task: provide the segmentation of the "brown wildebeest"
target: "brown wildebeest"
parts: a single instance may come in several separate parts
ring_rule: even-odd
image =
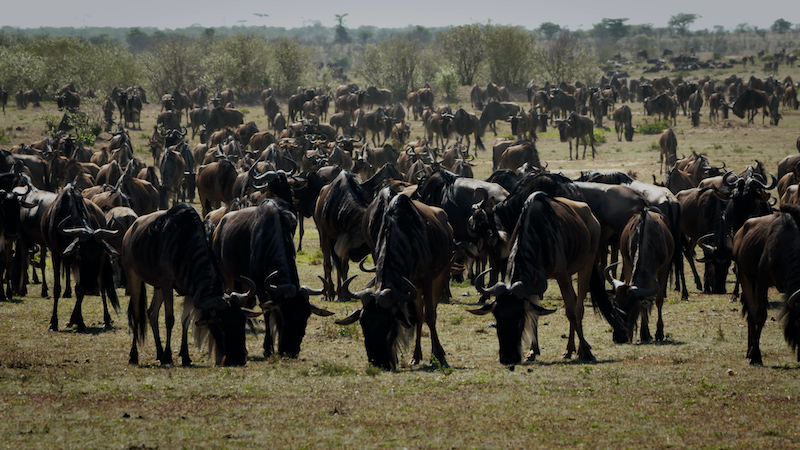
[[[677,159],[676,151],[677,149],[677,139],[673,130],[670,128],[663,131],[659,139],[660,153],[660,168],[659,173],[671,170],[673,166],[675,166]]]
[[[800,297],[800,279],[797,274],[800,263],[796,249],[800,242],[800,205],[781,205],[781,213],[749,219],[735,235],[733,243],[733,256],[738,268],[738,277],[742,287],[743,314],[746,318],[748,326],[748,334],[747,357],[752,365],[763,365],[760,347],[760,336],[768,315],[769,304],[768,287],[774,286],[788,298],[781,310],[784,338],[800,360],[800,310],[796,302]]]
[[[594,132],[594,126],[591,119],[585,116],[579,116],[574,110],[566,120],[562,120],[556,121],[559,130],[559,134],[561,142],[568,142],[570,147],[570,152],[569,159],[572,160],[572,139],[575,138],[575,159],[578,159],[578,139],[582,139],[584,147],[583,158],[584,160],[587,146],[587,141],[591,144],[592,152],[592,158],[594,159],[596,154]]]

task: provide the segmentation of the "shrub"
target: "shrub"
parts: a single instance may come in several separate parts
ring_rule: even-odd
[[[656,121],[652,123],[648,123],[645,119],[645,122],[637,126],[636,131],[637,133],[647,135],[652,135],[659,134],[669,127],[669,122],[666,120],[660,121]]]

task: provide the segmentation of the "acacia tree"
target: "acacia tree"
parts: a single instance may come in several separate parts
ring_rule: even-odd
[[[782,18],[775,21],[770,27],[772,31],[781,34],[791,31],[792,23]]]
[[[676,32],[680,35],[685,36],[688,32],[688,28],[696,19],[701,17],[700,15],[691,13],[679,13],[676,15],[671,16],[668,22],[668,26],[672,32]]]
[[[445,58],[451,63],[455,70],[461,85],[472,85],[485,57],[484,29],[480,24],[472,24],[453,27],[448,30],[440,32],[438,36]]]
[[[486,60],[490,77],[493,82],[513,86],[523,86],[532,69],[531,56],[535,46],[531,35],[521,27],[493,25],[487,25],[485,31],[485,38]]]

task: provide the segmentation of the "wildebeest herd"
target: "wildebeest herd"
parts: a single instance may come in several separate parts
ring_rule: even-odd
[[[564,357],[595,359],[582,325],[586,294],[611,327],[613,342],[665,340],[662,306],[671,286],[687,299],[684,259],[688,262],[698,291],[724,294],[732,264],[748,327],[747,356],[752,364],[762,364],[759,340],[767,315],[767,290],[771,285],[787,295],[782,311],[784,336],[800,362],[800,253],[792,250],[800,241],[800,155],[787,156],[774,175],[758,161],[737,170],[712,164],[707,155],[695,152],[678,159],[676,132],[668,127],[659,139],[665,181],[649,185],[621,172],[589,172],[574,180],[548,170],[536,148],[537,134],[557,127],[560,141],[583,146],[596,158],[595,129],[612,117],[618,140],[633,140],[632,110],[638,100],[644,112],[674,123],[680,106],[696,128],[705,101],[712,124],[730,111],[750,122],[759,111],[777,127],[783,108],[798,108],[793,80],[727,78],[724,82],[662,78],[631,80],[614,73],[594,88],[580,83],[528,87],[529,111],[512,102],[504,85],[473,86],[470,97],[477,114],[449,106],[435,107],[431,86],[408,93],[406,106],[392,104],[393,92],[373,87],[301,88],[288,99],[287,116],[283,116],[277,94],[268,88],[260,96],[271,131],[260,131],[254,122],[246,123],[230,89],[210,98],[204,87],[165,95],[150,138],[153,166],[137,158],[127,127],[140,126],[146,95],[142,87],[115,88],[101,106],[110,140],[98,150],[84,148],[66,131],[0,152],[0,207],[3,231],[2,296],[27,295],[29,283],[41,283],[41,296],[54,298],[50,329],[59,330],[58,302],[75,292],[76,303],[66,327],[86,328],[80,306],[85,295],[102,295],[105,326],[113,324],[107,303],[120,310],[117,287],[125,287],[132,340],[129,362],[137,365],[149,322],[155,338],[157,361],[173,365],[171,338],[175,320],[174,292],[184,297],[179,355],[183,365],[190,365],[188,331],[209,347],[216,365],[246,364],[246,328],[262,317],[265,328],[264,355],[298,357],[310,315],[332,316],[312,298],[361,302],[352,314],[334,321],[341,326],[360,322],[369,363],[392,371],[398,368],[398,353],[415,338],[410,364],[422,363],[423,322],[428,326],[433,359],[445,366],[448,358],[437,333],[437,303],[450,297],[451,278],[470,280],[482,297],[472,314],[493,314],[503,365],[535,360],[539,353],[538,317],[555,312],[541,304],[550,278],[557,282],[570,328]],[[298,250],[302,245],[304,218],[314,218],[323,264],[320,289],[300,285],[294,240],[299,226]],[[515,139],[496,138],[491,150],[493,174],[484,180],[472,178],[475,153],[484,149],[484,133],[499,120],[509,122]],[[56,98],[60,109],[80,109],[82,96],[68,84]],[[369,282],[358,282],[348,269],[351,261],[372,276]],[[423,136],[412,140],[408,109],[421,126]],[[54,290],[49,291],[44,261],[50,251]],[[167,338],[162,344],[158,320],[164,306]],[[652,304],[656,305],[655,337],[649,326]],[[191,147],[186,124],[202,142]],[[781,201],[778,209],[769,192],[776,188]],[[705,265],[702,278],[694,262]]]

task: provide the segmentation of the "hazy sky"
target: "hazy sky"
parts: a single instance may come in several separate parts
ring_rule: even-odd
[[[439,26],[492,22],[498,24],[520,25],[533,29],[543,22],[553,22],[573,30],[590,29],[603,18],[629,18],[629,24],[650,23],[657,27],[665,27],[670,16],[681,12],[702,15],[689,29],[696,30],[720,25],[730,29],[741,23],[766,29],[778,18],[781,10],[796,11],[797,17],[782,17],[792,23],[800,22],[800,8],[754,8],[741,0],[727,1],[724,8],[714,1],[680,0],[661,1],[581,0],[534,2],[505,1],[428,1],[416,0],[394,1],[348,1],[344,0],[270,1],[240,0],[228,2],[215,0],[171,1],[142,0],[133,2],[115,2],[107,0],[72,0],[68,2],[29,0],[8,3],[0,17],[0,25],[34,28],[42,26],[89,26],[181,28],[196,24],[206,27],[243,25],[294,28],[318,21],[324,26],[334,26],[336,14],[349,14],[344,20],[348,29],[370,24],[382,28],[401,28],[408,25]],[[256,14],[268,14],[262,18]]]

